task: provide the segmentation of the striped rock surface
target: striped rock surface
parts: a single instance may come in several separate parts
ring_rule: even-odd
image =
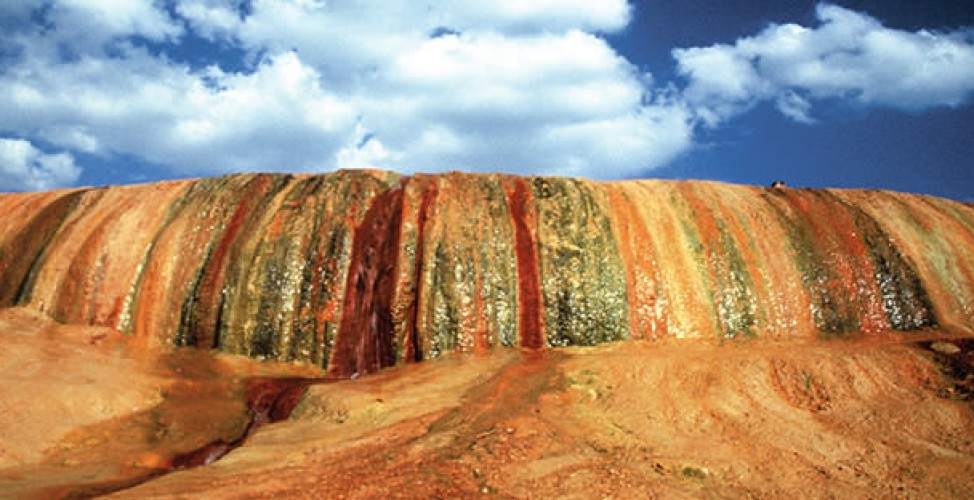
[[[317,364],[336,377],[354,376],[396,364],[432,358],[447,350],[588,345],[624,339],[703,338],[707,339],[826,337],[939,328],[970,332],[974,327],[974,206],[933,197],[876,191],[772,189],[705,182],[644,180],[601,183],[578,179],[461,174],[403,176],[379,171],[345,171],[311,176],[251,174],[130,186],[0,195],[0,307],[28,306],[63,322],[100,325],[161,342],[215,349],[259,358]]]

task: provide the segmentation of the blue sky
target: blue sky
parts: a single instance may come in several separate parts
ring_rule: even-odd
[[[709,0],[654,1],[522,0],[346,0],[27,0],[0,3],[0,192],[139,182],[250,171],[320,172],[343,168],[379,167],[406,173],[454,170],[583,176],[597,179],[694,178],[761,185],[780,178],[792,186],[881,188],[974,200],[974,9],[968,0],[927,1],[851,0],[845,2]]]

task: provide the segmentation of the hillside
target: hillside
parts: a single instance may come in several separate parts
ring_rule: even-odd
[[[827,494],[968,497],[974,492],[974,444],[971,398],[974,325],[974,207],[949,200],[894,192],[765,188],[704,182],[634,181],[599,183],[577,179],[461,174],[402,176],[372,170],[309,176],[252,174],[131,186],[0,195],[0,328],[3,332],[0,484],[15,495],[130,493],[139,497],[171,493],[392,495],[417,496],[496,493],[512,496],[622,496]]]

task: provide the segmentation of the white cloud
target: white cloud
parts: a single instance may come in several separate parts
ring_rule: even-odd
[[[809,100],[803,97],[794,91],[790,90],[783,90],[777,97],[776,106],[779,111],[786,116],[797,122],[809,124],[818,122],[810,116],[812,104]]]
[[[621,178],[663,164],[690,144],[689,114],[674,100],[658,99],[644,102],[648,92],[640,75],[601,38],[575,30],[564,33],[511,38],[495,32],[478,32],[428,39],[415,50],[402,55],[377,79],[372,97],[385,95],[385,89],[398,93],[398,100],[367,98],[360,101],[363,121],[381,141],[388,161],[369,164],[391,169],[397,161],[401,170],[423,170],[524,171]]]
[[[0,137],[0,190],[7,191],[36,190],[46,190],[70,185],[77,181],[82,170],[75,165],[72,155],[64,153],[47,154],[37,149],[28,140],[4,138]]]
[[[0,5],[1,28],[0,49],[0,132],[80,153],[134,155],[184,175],[210,175],[234,171],[322,171],[342,167],[377,167],[406,171],[466,170],[572,174],[604,178],[629,177],[663,165],[693,146],[695,126],[717,127],[762,102],[771,102],[790,119],[811,124],[821,100],[841,100],[913,110],[966,103],[974,85],[974,60],[969,33],[904,32],[886,28],[871,17],[827,4],[818,7],[819,26],[775,25],[733,44],[674,50],[678,71],[687,81],[684,89],[658,84],[615,51],[601,35],[625,29],[633,9],[627,0],[538,0],[445,0],[431,4],[406,0],[130,0],[46,0],[40,10]],[[221,47],[221,58],[192,56],[199,47]]]
[[[206,175],[239,170],[318,171],[342,167],[379,167],[403,171],[472,170],[573,173],[613,178],[658,166],[687,147],[692,135],[687,111],[671,96],[664,99],[646,86],[647,79],[596,34],[624,28],[631,12],[627,1],[446,1],[430,6],[406,0],[329,2],[310,0],[184,0],[171,5],[175,18],[157,2],[138,2],[64,2],[47,14],[54,30],[37,29],[10,39],[22,47],[23,55],[0,74],[0,129],[40,138],[64,148],[97,154],[131,153],[181,173]],[[166,47],[193,35],[244,51],[246,62],[203,67],[169,57]],[[67,59],[58,46],[81,29],[70,26],[71,17],[91,32]],[[137,35],[162,43],[150,52],[130,36]]]
[[[699,118],[708,126],[714,127],[732,117],[748,110],[760,100],[767,97],[772,91],[767,82],[759,74],[750,60],[730,47],[722,45],[703,48],[678,49],[673,52],[678,64],[678,71],[689,79],[689,84],[683,93],[688,102],[692,103]]]
[[[233,1],[217,0],[185,0],[177,4],[175,8],[177,13],[187,20],[199,35],[210,40],[231,37],[239,27],[242,21],[242,14],[241,10],[242,0]]]
[[[0,79],[0,111],[16,129],[38,130],[38,135],[58,145],[92,153],[130,153],[168,166],[181,173],[218,173],[245,170],[312,170],[322,167],[351,136],[357,117],[351,105],[324,91],[318,84],[318,74],[290,52],[266,59],[250,74],[226,73],[214,67],[195,72],[182,65],[159,65],[147,54],[135,52],[125,59],[86,59],[73,63],[60,63],[55,71],[34,71],[15,80]]]
[[[629,22],[632,9],[625,0],[604,0],[597,2],[586,0],[534,0],[529,2],[521,0],[450,0],[439,5],[444,8],[441,15],[445,25],[453,25],[462,30],[484,28],[506,31],[560,31],[574,29],[589,31],[612,32],[623,29]]]
[[[75,35],[93,31],[102,39],[119,36],[139,35],[155,41],[159,41],[180,35],[183,29],[160,7],[162,2],[151,0],[58,0],[52,7],[52,18],[57,29],[64,30],[71,29]]]
[[[914,111],[943,106],[958,106],[968,101],[974,91],[974,45],[969,32],[938,33],[927,31],[909,32],[887,28],[870,16],[829,4],[819,4],[816,10],[819,26],[808,28],[792,24],[770,26],[755,36],[739,39],[735,44],[673,50],[679,71],[687,80],[686,96],[704,123],[714,126],[748,109],[760,101],[774,100],[782,114],[801,122],[810,122],[813,100],[838,99],[853,102],[863,106],[882,106]]]

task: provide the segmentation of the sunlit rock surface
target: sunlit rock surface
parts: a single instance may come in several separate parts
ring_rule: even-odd
[[[461,496],[496,493],[508,496],[919,496],[971,498],[974,487],[974,206],[937,198],[889,192],[748,187],[705,182],[639,181],[600,183],[577,179],[455,174],[406,176],[374,171],[345,171],[316,177],[252,174],[132,186],[0,195],[0,496],[24,497],[301,495],[318,497]]]
[[[575,179],[455,174],[402,177],[384,172],[346,171],[320,176],[245,175],[134,186],[0,195],[0,306],[27,306],[62,322],[104,326],[167,343],[217,349],[265,359],[313,363],[339,378],[370,372],[385,366],[435,357],[445,351],[510,346],[594,345],[605,341],[662,338],[814,337],[944,327],[971,330],[974,306],[974,208],[939,198],[885,192],[773,189],[700,182],[632,181],[601,183]]]

